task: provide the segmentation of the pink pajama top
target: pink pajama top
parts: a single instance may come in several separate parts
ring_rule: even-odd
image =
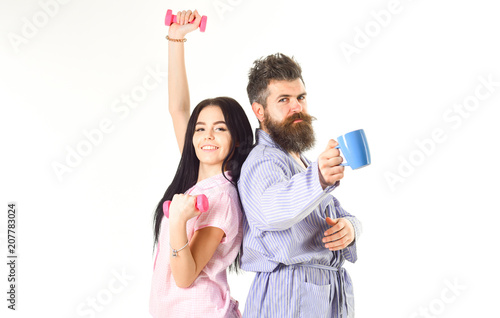
[[[207,227],[216,227],[222,229],[225,234],[213,256],[190,287],[186,288],[180,288],[176,286],[169,263],[171,251],[169,245],[169,220],[164,216],[162,220],[152,280],[150,299],[150,313],[154,318],[173,317],[241,317],[238,307],[238,302],[231,298],[226,273],[227,267],[233,262],[237,255],[242,241],[242,211],[236,188],[221,174],[200,181],[185,193],[192,195],[206,194],[209,204],[209,209],[196,218],[190,219],[187,223],[187,236],[190,241],[195,231]]]

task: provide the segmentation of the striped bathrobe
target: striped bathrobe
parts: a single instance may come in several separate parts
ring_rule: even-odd
[[[299,318],[306,317],[354,317],[354,303],[351,279],[342,265],[346,259],[354,263],[357,259],[356,242],[361,230],[361,225],[357,218],[347,213],[330,193],[338,184],[322,189],[319,180],[319,172],[317,162],[311,162],[303,156],[300,156],[307,169],[298,164],[291,156],[277,145],[265,131],[258,129],[256,133],[257,144],[249,155],[243,166],[238,186],[244,212],[243,225],[243,251],[241,261],[243,270],[256,272],[256,276],[248,295],[243,316],[248,318],[283,317]],[[322,242],[326,230],[330,227],[324,219],[328,216],[332,218],[346,218],[354,225],[356,240],[342,251],[329,251]]]

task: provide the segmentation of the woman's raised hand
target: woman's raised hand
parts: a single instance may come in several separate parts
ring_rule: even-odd
[[[177,22],[170,25],[169,30],[169,37],[179,39],[184,38],[185,35],[195,30],[199,27],[201,20],[201,15],[195,10],[194,12],[190,10],[185,10],[177,13],[177,19],[176,17]],[[193,21],[193,23],[189,22]]]

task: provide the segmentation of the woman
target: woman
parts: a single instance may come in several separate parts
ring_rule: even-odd
[[[197,11],[184,11],[177,14],[177,22],[169,27],[169,58],[168,63],[169,109],[173,122],[178,145],[182,155],[175,177],[157,206],[154,218],[154,236],[157,247],[150,299],[150,313],[155,317],[241,317],[237,301],[231,299],[225,271],[236,259],[240,249],[242,238],[241,224],[242,212],[236,185],[242,165],[253,143],[253,137],[251,127],[243,109],[233,98],[223,97],[204,100],[197,105],[189,118],[189,94],[184,61],[184,36],[199,26],[201,18]],[[196,195],[205,194],[209,202],[209,210],[201,214],[195,207]],[[169,218],[164,217],[163,202],[170,200]]]

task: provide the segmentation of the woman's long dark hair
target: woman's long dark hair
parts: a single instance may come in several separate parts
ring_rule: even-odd
[[[163,203],[168,200],[171,200],[175,194],[184,193],[197,183],[199,168],[199,160],[196,155],[192,140],[194,133],[197,120],[201,111],[208,106],[218,106],[223,113],[226,124],[231,136],[231,147],[222,164],[221,173],[228,169],[232,177],[232,182],[236,187],[240,174],[242,165],[249,153],[253,145],[253,133],[247,117],[241,105],[235,100],[229,97],[218,97],[216,98],[203,100],[194,109],[188,123],[185,136],[182,154],[176,173],[172,182],[168,187],[162,198],[157,205],[154,215],[154,245],[158,243],[160,229],[163,216]],[[237,271],[239,264],[239,253],[236,261],[231,265],[230,269]]]

